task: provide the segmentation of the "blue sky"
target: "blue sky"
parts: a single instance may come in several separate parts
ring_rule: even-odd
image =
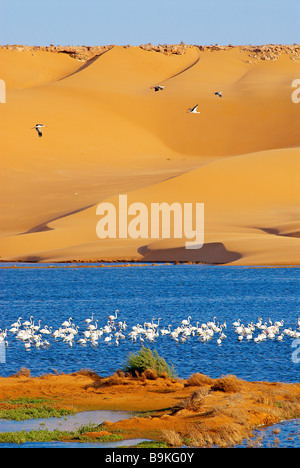
[[[112,44],[123,45],[127,44],[134,45],[151,42],[151,44],[184,42],[188,44],[200,44],[204,45],[217,44],[255,44],[274,43],[291,44],[300,42],[300,0],[145,0],[0,0],[0,44],[54,45],[99,45]]]

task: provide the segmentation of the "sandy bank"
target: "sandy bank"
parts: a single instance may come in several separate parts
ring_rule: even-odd
[[[102,409],[146,412],[150,413],[113,423],[106,423],[106,430],[110,433],[121,430],[125,437],[143,437],[166,441],[171,445],[177,445],[184,440],[193,445],[205,446],[216,443],[222,446],[241,442],[245,437],[249,437],[254,427],[272,424],[284,419],[299,417],[300,384],[294,384],[242,381],[233,376],[217,379],[212,379],[202,374],[195,374],[186,380],[162,378],[150,380],[143,376],[139,378],[126,377],[119,373],[107,378],[102,378],[90,372],[83,371],[78,373],[66,375],[49,375],[33,378],[24,376],[0,378],[0,401],[21,397],[39,397],[50,398],[62,405],[73,406],[77,411]]]

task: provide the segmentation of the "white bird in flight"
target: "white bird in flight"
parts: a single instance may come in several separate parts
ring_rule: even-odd
[[[157,85],[150,88],[155,90],[155,92],[156,92],[164,89],[165,87],[166,86]]]
[[[197,111],[198,107],[198,104],[192,108],[189,108],[187,112],[190,113],[200,114],[201,113]]]
[[[45,127],[45,125],[41,124],[36,124],[34,128],[33,126],[32,129],[36,129],[37,132],[39,137],[42,137],[42,133],[41,128]]]

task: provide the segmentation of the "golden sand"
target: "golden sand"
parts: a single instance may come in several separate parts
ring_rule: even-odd
[[[299,264],[300,256],[299,224],[300,174],[299,155],[300,106],[292,101],[292,81],[300,77],[299,46],[223,47],[202,47],[188,46],[150,47],[58,48],[16,47],[0,47],[0,78],[6,81],[7,93],[6,104],[0,104],[1,148],[1,224],[0,255],[2,261],[29,261],[52,262],[80,260],[196,261],[206,263],[244,265],[279,265]],[[148,206],[154,202],[205,203],[204,247],[197,250],[187,250],[183,239],[99,239],[96,235],[96,206],[103,201],[115,203],[119,194],[128,194],[128,202],[142,202]],[[40,139],[32,128],[37,122],[47,125]],[[198,103],[201,114],[195,115],[186,113],[186,109]],[[151,87],[157,84],[165,86],[164,90],[156,93]],[[213,93],[220,89],[224,95],[221,99]]]
[[[257,382],[247,382],[230,375],[219,379],[213,379],[202,374],[195,374],[186,380],[163,378],[148,379],[143,375],[137,378],[117,374],[103,379],[90,371],[82,371],[74,374],[50,375],[35,377],[23,375],[0,378],[0,401],[15,400],[21,397],[37,397],[50,398],[56,405],[71,408],[76,411],[91,410],[114,410],[137,411],[141,413],[115,423],[107,422],[100,432],[87,433],[93,438],[101,436],[103,432],[123,434],[124,439],[139,437],[165,441],[170,445],[181,445],[183,440],[189,445],[200,446],[215,444],[223,446],[241,443],[243,439],[250,437],[254,428],[275,423],[285,419],[298,417],[300,408],[300,384]]]

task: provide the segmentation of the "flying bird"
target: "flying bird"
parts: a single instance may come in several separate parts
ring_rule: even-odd
[[[220,91],[215,92],[214,94],[219,96],[221,99],[222,95],[222,92]]]
[[[36,129],[37,132],[39,137],[42,137],[42,133],[41,128],[45,127],[45,125],[41,124],[36,124],[34,128],[33,126],[32,129]]]
[[[155,90],[155,92],[156,92],[164,89],[165,87],[166,86],[157,85],[150,88]]]
[[[198,104],[192,108],[189,108],[187,112],[190,113],[200,114],[201,113],[197,111],[198,107]]]

